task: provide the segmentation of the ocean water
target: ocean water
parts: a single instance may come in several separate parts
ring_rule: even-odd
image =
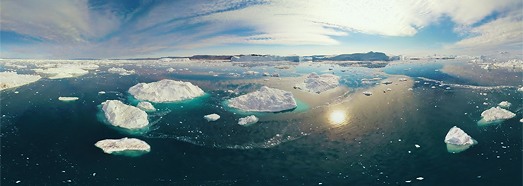
[[[123,68],[136,70],[138,74],[127,76],[105,73],[107,66],[102,66],[98,72],[76,78],[56,80],[43,79],[32,84],[1,92],[1,185],[287,185],[522,185],[522,141],[523,93],[515,91],[522,83],[521,72],[502,70],[482,71],[468,63],[453,61],[439,61],[398,64],[379,69],[355,67],[340,67],[333,64],[310,63],[220,64],[173,64],[177,71],[168,74],[165,69],[171,66],[145,65],[128,65]],[[192,100],[174,103],[153,104],[159,111],[148,114],[151,125],[145,131],[131,132],[107,125],[100,116],[99,103],[111,99],[117,99],[132,105],[138,104],[126,90],[137,83],[157,81],[165,78],[188,81],[201,87],[207,95]],[[337,74],[344,89],[320,95],[295,92],[300,107],[288,112],[255,114],[260,118],[259,122],[248,127],[237,125],[238,119],[253,113],[245,113],[226,107],[223,101],[255,90],[264,84],[291,88],[296,78],[311,72]],[[151,147],[151,152],[138,156],[110,155],[93,146],[98,140],[133,137],[146,141]],[[458,126],[479,142],[464,152],[453,154],[448,152],[443,138],[452,126]],[[508,109],[518,115],[514,118],[494,125],[478,126],[481,112],[502,101],[509,101],[513,105]],[[362,84],[361,79],[375,77],[388,78],[411,77],[407,82],[388,85]],[[270,78],[260,75],[243,75],[248,70],[281,74],[281,78]],[[207,122],[202,116],[216,112],[222,117],[214,122]],[[60,102],[58,96],[78,96],[80,100],[73,102]],[[375,95],[363,96],[360,92],[371,88]],[[506,88],[490,88],[496,85],[513,86]],[[461,69],[471,69],[477,73],[467,73]],[[381,93],[384,88],[392,88],[390,92]],[[451,84],[439,87],[439,81]],[[288,65],[288,69],[274,68]],[[235,77],[228,73],[239,73]]]

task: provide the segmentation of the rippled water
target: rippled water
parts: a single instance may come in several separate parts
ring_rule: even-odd
[[[522,178],[522,125],[519,121],[522,117],[522,93],[513,88],[521,85],[521,72],[501,70],[483,71],[481,75],[459,74],[460,69],[467,68],[472,64],[453,62],[424,63],[390,65],[382,69],[371,69],[356,67],[339,67],[334,64],[297,63],[251,65],[226,63],[217,65],[175,64],[176,69],[190,69],[168,73],[163,66],[125,66],[137,70],[138,75],[122,76],[100,72],[72,79],[54,80],[43,79],[33,84],[1,92],[1,185],[13,185],[18,181],[25,185],[56,185],[60,184],[97,185],[360,185],[520,185]],[[147,130],[134,133],[106,125],[99,116],[99,103],[109,99],[118,99],[130,104],[137,104],[125,91],[136,83],[156,81],[164,78],[190,81],[206,91],[206,96],[178,103],[154,104],[160,110],[150,114],[149,120],[153,123]],[[258,89],[263,84],[287,88],[294,92],[300,104],[299,108],[289,112],[256,114],[261,120],[257,123],[248,127],[237,125],[238,119],[253,113],[243,113],[223,105],[224,100]],[[340,76],[344,88],[319,95],[291,90],[298,77],[309,72],[332,73]],[[94,145],[99,139],[135,137],[145,141],[151,145],[151,152],[137,157],[131,157],[105,154]],[[457,155],[448,153],[443,139],[452,126],[460,127],[480,143]],[[513,103],[509,109],[518,116],[499,124],[483,127],[477,125],[481,112],[505,100]],[[397,78],[396,74],[413,77],[406,82],[398,82],[388,85],[363,84],[360,79],[378,77]],[[283,78],[268,78],[260,75],[251,76],[247,75],[233,76],[228,73],[242,74],[246,70],[279,73]],[[76,96],[81,99],[73,103],[57,101],[58,96]],[[216,112],[222,117],[214,122],[207,122],[202,116]],[[505,85],[510,87],[489,89],[454,85],[494,86]],[[364,96],[360,92],[369,89],[374,92],[373,96]],[[447,91],[440,81],[451,84]],[[289,66],[289,69],[279,69],[274,66]],[[425,77],[436,81],[426,81],[417,77]],[[238,93],[228,93],[228,89]],[[104,90],[107,94],[97,94]]]

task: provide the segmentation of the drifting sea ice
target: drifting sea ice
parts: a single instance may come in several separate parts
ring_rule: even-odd
[[[480,126],[482,126],[490,124],[494,124],[499,123],[505,120],[510,119],[516,116],[517,115],[509,111],[498,106],[499,107],[493,107],[487,110],[486,110],[481,113],[482,119],[476,123]]]
[[[46,76],[50,79],[54,79],[71,78],[80,76],[90,73],[86,70],[90,70],[97,69],[99,65],[89,64],[85,65],[79,64],[64,64],[53,68],[41,69],[33,69],[35,72]]]
[[[259,120],[256,116],[252,115],[242,118],[240,118],[238,124],[244,126],[253,124],[259,121]]]
[[[444,141],[447,145],[447,148],[448,152],[453,153],[458,153],[467,150],[471,146],[477,144],[477,142],[461,129],[455,126],[454,125],[449,131],[446,136]]]
[[[128,75],[135,74],[135,71],[133,70],[127,70],[123,68],[115,67],[111,67],[113,68],[109,68],[108,71],[109,73],[113,73],[118,74],[123,76]]]
[[[185,100],[190,99],[204,95],[204,91],[198,87],[189,82],[178,81],[166,79],[155,82],[149,83],[140,83],[133,86],[127,91],[138,100],[149,101],[158,103],[165,102],[172,102]]]
[[[18,74],[15,72],[0,72],[0,90],[2,90],[21,86],[32,83],[37,81],[42,78],[38,75],[34,75]]]
[[[59,97],[58,100],[66,102],[73,101],[75,101],[79,99],[78,97]]]
[[[219,119],[221,117],[217,114],[208,114],[210,115],[205,115],[204,118],[205,119],[208,121],[215,121]]]
[[[227,104],[231,107],[250,112],[276,112],[294,109],[297,105],[292,93],[287,91],[271,88],[264,86],[260,88],[260,90],[243,95],[229,100]]]
[[[138,108],[133,106],[127,105],[118,100],[108,100],[102,103],[102,110],[104,111],[104,115],[109,122],[111,124],[118,127],[129,129],[139,129],[144,127],[149,124],[148,117],[146,112]]]
[[[99,141],[95,144],[95,146],[103,150],[105,153],[110,154],[124,155],[135,156],[140,155],[144,153],[146,153],[150,151],[150,145],[143,141],[135,138],[123,138],[121,139],[107,139]]]
[[[312,73],[308,75],[308,77],[303,81],[305,82],[295,85],[296,88],[306,91],[310,92],[319,93],[335,88],[339,85],[339,81],[340,77],[337,76],[332,74],[325,74],[319,75],[315,73]]]

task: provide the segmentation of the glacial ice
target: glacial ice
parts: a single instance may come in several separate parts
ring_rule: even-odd
[[[146,112],[138,108],[133,106],[127,105],[118,100],[108,100],[102,103],[102,109],[106,118],[112,125],[128,129],[139,129],[144,127],[148,125],[149,123]]]
[[[123,68],[117,67],[111,67],[113,68],[109,68],[108,71],[109,73],[113,73],[118,74],[123,76],[128,75],[135,74],[135,71],[133,70],[127,70]]]
[[[291,92],[267,87],[268,86],[263,86],[257,91],[253,92],[234,98],[230,99],[228,103],[229,106],[235,108],[245,111],[262,112],[276,112],[288,110],[296,108],[297,104]]]
[[[259,119],[255,116],[253,115],[249,115],[251,116],[244,117],[239,119],[238,124],[244,126],[253,124],[257,122],[258,122]]]
[[[79,99],[78,97],[59,97],[58,100],[66,102],[71,101],[75,101]]]
[[[444,142],[447,144],[447,148],[448,152],[453,153],[458,153],[466,150],[472,146],[473,145],[477,144],[477,142],[461,129],[455,126],[450,129],[445,138]]]
[[[501,102],[497,105],[503,108],[507,108],[511,106],[511,103],[507,101],[503,101]]]
[[[150,102],[142,101],[143,102],[139,102],[137,105],[137,107],[143,110],[144,111],[148,112],[152,112],[156,111],[156,109]]]
[[[158,103],[165,102],[172,102],[190,99],[201,96],[205,93],[203,90],[189,82],[178,81],[166,79],[155,82],[147,83],[140,83],[133,86],[128,90],[129,93],[139,100],[149,101]]]
[[[127,151],[136,151],[149,152],[150,150],[150,145],[143,141],[135,138],[129,138],[125,137],[127,138],[117,139],[107,139],[99,141],[95,144],[95,146],[103,150],[105,153],[110,154]]]
[[[0,72],[0,90],[2,90],[21,86],[32,83],[37,81],[42,78],[38,75],[34,75],[18,74],[15,72]]]
[[[319,75],[315,73],[312,73],[308,75],[308,76],[304,81],[303,83],[300,83],[294,86],[302,90],[310,92],[319,93],[335,88],[339,85],[339,81],[340,77],[337,76],[332,74],[325,74]]]
[[[513,113],[498,106],[499,107],[493,107],[489,109],[482,112],[481,114],[482,118],[478,124],[487,123],[489,123],[501,121],[508,119],[510,119],[516,116],[517,115]]]
[[[217,114],[212,113],[214,114],[205,115],[204,118],[208,121],[215,121],[219,119],[221,117]]]
[[[519,87],[517,90],[520,92],[523,92],[523,87]]]
[[[50,79],[54,79],[71,78],[81,76],[89,73],[87,72],[89,71],[73,66],[63,66],[61,67],[52,68],[44,69],[32,69],[37,73],[42,74],[46,76]]]

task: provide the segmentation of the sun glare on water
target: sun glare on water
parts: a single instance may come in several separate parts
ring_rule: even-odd
[[[344,111],[340,110],[336,110],[331,112],[330,111],[329,118],[329,123],[335,125],[342,125],[346,124],[347,118],[347,113]]]

